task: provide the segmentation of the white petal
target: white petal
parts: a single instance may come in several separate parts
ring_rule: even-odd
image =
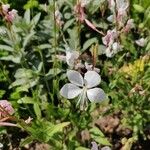
[[[107,49],[106,47],[106,52],[105,50],[106,56],[110,58],[114,56],[114,53],[112,49],[110,48],[112,47],[108,47]]]
[[[87,95],[88,99],[92,102],[99,102],[105,99],[106,97],[105,93],[104,92],[101,88],[95,88],[87,90]]]
[[[137,45],[142,46],[140,47],[144,47],[146,44],[146,39],[142,38],[140,39],[139,39],[135,41]]]
[[[111,16],[107,17],[107,19],[109,22],[113,22],[114,20],[114,15],[109,15]]]
[[[67,84],[66,84],[61,88],[60,93],[62,96],[68,99],[72,99],[78,96],[82,91],[82,89],[81,89],[75,85],[70,83],[69,83]]]
[[[79,56],[79,52],[77,51],[70,50],[66,50],[66,61],[69,66],[74,66],[75,60],[78,59]]]
[[[99,83],[100,85],[101,79],[100,75],[96,72],[94,71],[93,71],[87,71],[85,74],[84,78],[86,86],[88,87],[86,88],[91,88],[97,86]]]
[[[68,70],[67,72],[67,76],[70,82],[74,84],[79,86],[83,86],[83,82],[84,84],[83,79],[83,78],[81,74],[79,72],[72,70]]]

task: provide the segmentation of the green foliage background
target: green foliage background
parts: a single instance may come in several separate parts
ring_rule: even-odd
[[[104,116],[120,113],[119,119],[121,124],[132,131],[131,137],[121,137],[119,138],[133,139],[133,143],[137,142],[141,136],[144,140],[148,139],[146,132],[149,127],[150,120],[149,116],[150,112],[150,33],[150,0],[132,0],[130,3],[130,17],[134,19],[136,28],[126,35],[121,34],[121,42],[124,49],[112,58],[107,58],[102,52],[102,36],[98,33],[92,30],[84,24],[78,24],[73,13],[73,8],[76,3],[76,0],[59,0],[55,1],[51,0],[47,1],[27,0],[29,1],[13,0],[15,1],[4,0],[3,3],[9,3],[11,7],[18,10],[19,17],[9,29],[1,19],[1,24],[0,28],[5,31],[0,37],[0,98],[9,100],[15,109],[15,116],[20,120],[26,120],[29,116],[33,119],[31,124],[27,125],[22,121],[18,121],[17,124],[29,134],[25,137],[20,137],[20,146],[37,141],[48,143],[54,149],[84,150],[91,148],[91,141],[95,141],[101,145],[113,146],[112,141],[99,129],[94,125],[95,121]],[[88,51],[93,45],[98,44],[98,54],[97,67],[101,69],[100,73],[103,80],[101,86],[107,94],[107,100],[99,104],[89,104],[88,109],[84,112],[75,107],[76,103],[76,99],[71,101],[61,97],[59,93],[60,88],[66,83],[66,71],[67,67],[65,63],[61,62],[55,58],[56,54],[61,54],[65,52],[66,41],[71,49],[78,50],[82,53]],[[87,18],[91,20],[97,27],[105,32],[113,26],[106,19],[109,13],[108,4],[102,0],[94,0],[87,6],[86,11]],[[54,17],[55,8],[58,8],[62,14],[64,24],[62,28],[57,27]],[[143,48],[135,44],[135,40],[143,37],[147,38],[147,43]],[[7,128],[0,127],[1,138],[9,133],[14,134],[18,134],[19,130],[15,133]],[[78,136],[86,129],[91,136],[88,140],[82,141]],[[145,94],[141,94],[137,91],[131,94],[131,91],[137,85],[141,86]],[[129,143],[128,139],[124,145],[125,146]],[[104,11],[104,16],[101,15]]]

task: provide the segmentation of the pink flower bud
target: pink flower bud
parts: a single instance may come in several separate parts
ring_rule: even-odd
[[[7,15],[6,14],[5,19],[9,22],[13,22],[13,21],[15,18],[17,14],[17,10],[13,9],[14,10],[9,11]]]
[[[59,10],[56,10],[55,13],[56,22],[59,27],[61,27],[64,23],[62,20],[62,15]]]
[[[10,6],[9,4],[3,4],[2,7],[2,12],[5,14],[9,13],[8,12],[8,8],[9,10]]]
[[[14,110],[10,102],[7,101],[7,100],[0,100],[0,105],[3,109],[0,108],[0,119],[1,117],[5,117],[7,115],[7,113],[9,114],[12,115],[14,113]],[[6,110],[4,111],[4,110]],[[7,111],[5,112],[5,111]],[[3,110],[4,109],[4,110]],[[7,113],[6,112],[7,112]]]
[[[135,27],[134,20],[133,19],[129,19],[127,22],[126,26],[124,27],[123,31],[128,33],[131,29]]]
[[[85,18],[84,7],[81,6],[81,3],[80,3],[76,5],[75,4],[74,11],[74,12],[77,18],[77,20],[81,22],[82,24],[84,22]]]

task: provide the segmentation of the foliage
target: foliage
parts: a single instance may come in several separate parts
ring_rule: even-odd
[[[146,140],[148,139],[147,130],[149,130],[150,86],[150,35],[149,31],[150,23],[150,2],[147,0],[143,1],[137,0],[130,1],[116,0],[90,0],[86,1],[82,0],[53,0],[45,1],[29,0],[24,2],[17,0],[15,1],[3,0],[0,5],[1,24],[0,29],[0,99],[6,99],[11,103],[15,111],[15,115],[0,116],[0,123],[11,122],[28,134],[21,138],[19,143],[21,147],[34,142],[40,142],[47,143],[54,149],[67,149],[71,150],[76,149],[91,149],[91,144],[93,141],[97,143],[97,148],[102,147],[106,145],[114,149],[113,136],[105,132],[100,128],[96,127],[97,120],[110,115],[117,115],[123,127],[130,129],[132,135],[120,136],[121,145],[122,149],[130,149],[141,137]],[[0,133],[4,136],[10,133],[8,128],[0,127]],[[88,91],[94,89],[100,90],[100,92],[92,92],[88,96]],[[13,8],[18,10],[18,15],[13,13]],[[9,2],[10,8],[7,4],[5,12],[3,6]],[[79,91],[76,95],[73,86]],[[0,111],[5,111],[2,107],[0,104]],[[67,83],[67,78],[72,83]],[[12,135],[17,134],[11,131]],[[91,100],[88,103],[87,99]],[[5,150],[5,143],[3,145]],[[20,4],[18,9],[18,3]]]

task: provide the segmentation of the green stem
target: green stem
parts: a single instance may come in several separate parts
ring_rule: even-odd
[[[46,74],[45,67],[44,68],[44,63],[43,56],[40,50],[39,51],[41,59],[41,60],[43,64],[42,67],[43,65],[42,69],[43,67],[44,78],[48,92],[48,94],[50,94],[50,90],[48,82],[46,78],[45,79]]]

